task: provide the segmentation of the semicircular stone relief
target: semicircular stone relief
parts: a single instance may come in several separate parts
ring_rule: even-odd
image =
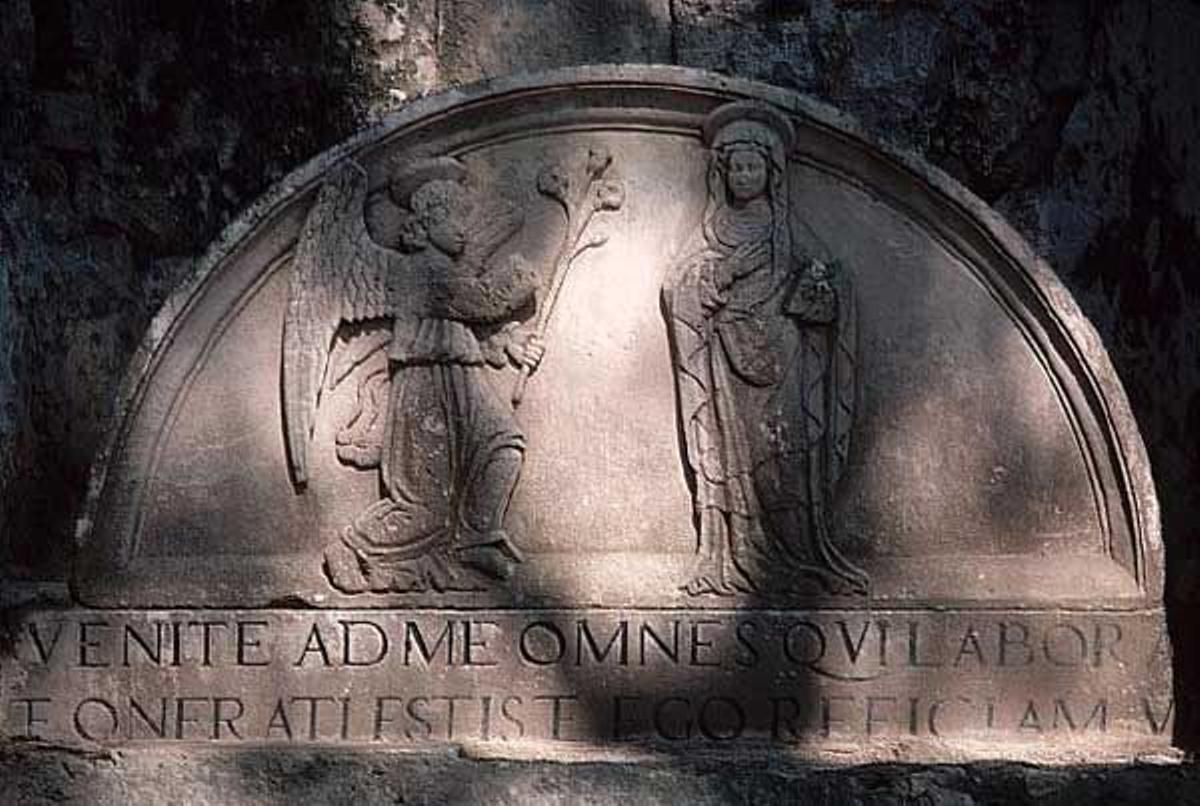
[[[74,588],[93,606],[318,607],[422,612],[465,607],[507,612],[676,612],[694,619],[738,612],[785,620],[781,661],[818,680],[868,680],[888,663],[888,640],[916,675],[925,662],[951,676],[969,662],[1001,670],[1028,653],[1052,672],[1143,655],[1161,623],[1161,561],[1156,508],[1142,444],[1101,344],[1059,283],[995,214],[932,168],[869,142],[836,113],[788,92],[685,70],[596,68],[512,81],[423,101],[298,171],[231,230],[163,313],[123,393],[123,420],[97,473]],[[1086,702],[1061,719],[1054,695],[1036,712],[998,715],[979,693],[910,715],[927,728],[981,718],[1017,733],[1034,721],[1096,726],[1109,677],[1085,680]],[[1133,702],[1102,716],[1146,734],[1147,706]],[[909,708],[896,691],[867,708],[867,734],[883,709]],[[1063,623],[1063,608],[1115,614],[1109,622]],[[734,662],[763,651],[738,627]],[[798,718],[775,708],[774,731]],[[865,651],[876,672],[855,676]]]
[[[215,585],[191,573],[171,596],[201,600],[386,598],[385,594],[468,594],[494,601],[521,596],[700,606],[733,598],[870,600],[1138,598],[1156,587],[1158,547],[1136,471],[1141,449],[1111,413],[1125,407],[1093,336],[1049,274],[1014,239],[930,170],[902,163],[785,96],[599,78],[564,92],[553,86],[498,92],[403,116],[371,138],[317,161],[207,264],[142,374],[105,473],[86,550],[93,566],[78,582],[99,600],[161,573],[202,560]],[[1091,581],[1086,591],[1057,583],[1067,565]]]

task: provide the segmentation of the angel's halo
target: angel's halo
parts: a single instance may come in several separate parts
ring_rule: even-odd
[[[389,188],[393,200],[399,205],[407,207],[413,194],[421,187],[431,181],[444,180],[465,184],[469,177],[468,169],[457,159],[450,157],[439,157],[420,160],[404,166],[390,179]]]

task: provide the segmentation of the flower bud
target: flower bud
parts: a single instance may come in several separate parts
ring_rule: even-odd
[[[607,148],[601,147],[589,149],[587,168],[588,175],[594,180],[603,175],[612,160],[611,154]]]
[[[625,190],[622,182],[611,180],[602,183],[597,186],[593,200],[593,209],[598,210],[606,210],[613,211],[618,210],[622,207],[625,197]]]

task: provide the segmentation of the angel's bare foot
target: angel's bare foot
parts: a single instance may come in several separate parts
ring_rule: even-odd
[[[509,579],[515,566],[513,558],[497,545],[480,545],[463,549],[458,552],[458,558],[462,565],[478,571],[491,578],[502,581]]]
[[[357,555],[343,543],[339,542],[326,549],[324,559],[324,570],[331,585],[342,592],[349,594],[358,594],[366,591],[369,586],[368,581],[365,577]]]

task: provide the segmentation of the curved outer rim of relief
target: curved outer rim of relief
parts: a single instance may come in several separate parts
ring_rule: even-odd
[[[105,442],[93,464],[84,509],[76,524],[76,542],[80,545],[89,539],[106,483],[109,462],[125,432],[125,422],[136,406],[144,384],[151,378],[155,357],[210,276],[266,221],[293,199],[310,189],[333,165],[368,148],[392,132],[427,117],[451,111],[460,104],[519,91],[544,90],[591,84],[653,85],[711,91],[768,102],[877,151],[934,192],[951,201],[1029,276],[1046,305],[1066,326],[1093,378],[1125,467],[1144,551],[1160,557],[1162,548],[1159,510],[1148,455],[1124,390],[1100,336],[1052,269],[994,209],[944,172],[918,156],[868,134],[855,118],[799,93],[750,80],[727,77],[694,68],[654,65],[589,65],[488,80],[460,88],[452,88],[418,99],[341,143],[317,155],[268,190],[221,232],[165,301],[131,359],[116,397]],[[1161,596],[1160,582],[1150,578],[1147,595]],[[1161,580],[1161,561],[1155,575]]]

